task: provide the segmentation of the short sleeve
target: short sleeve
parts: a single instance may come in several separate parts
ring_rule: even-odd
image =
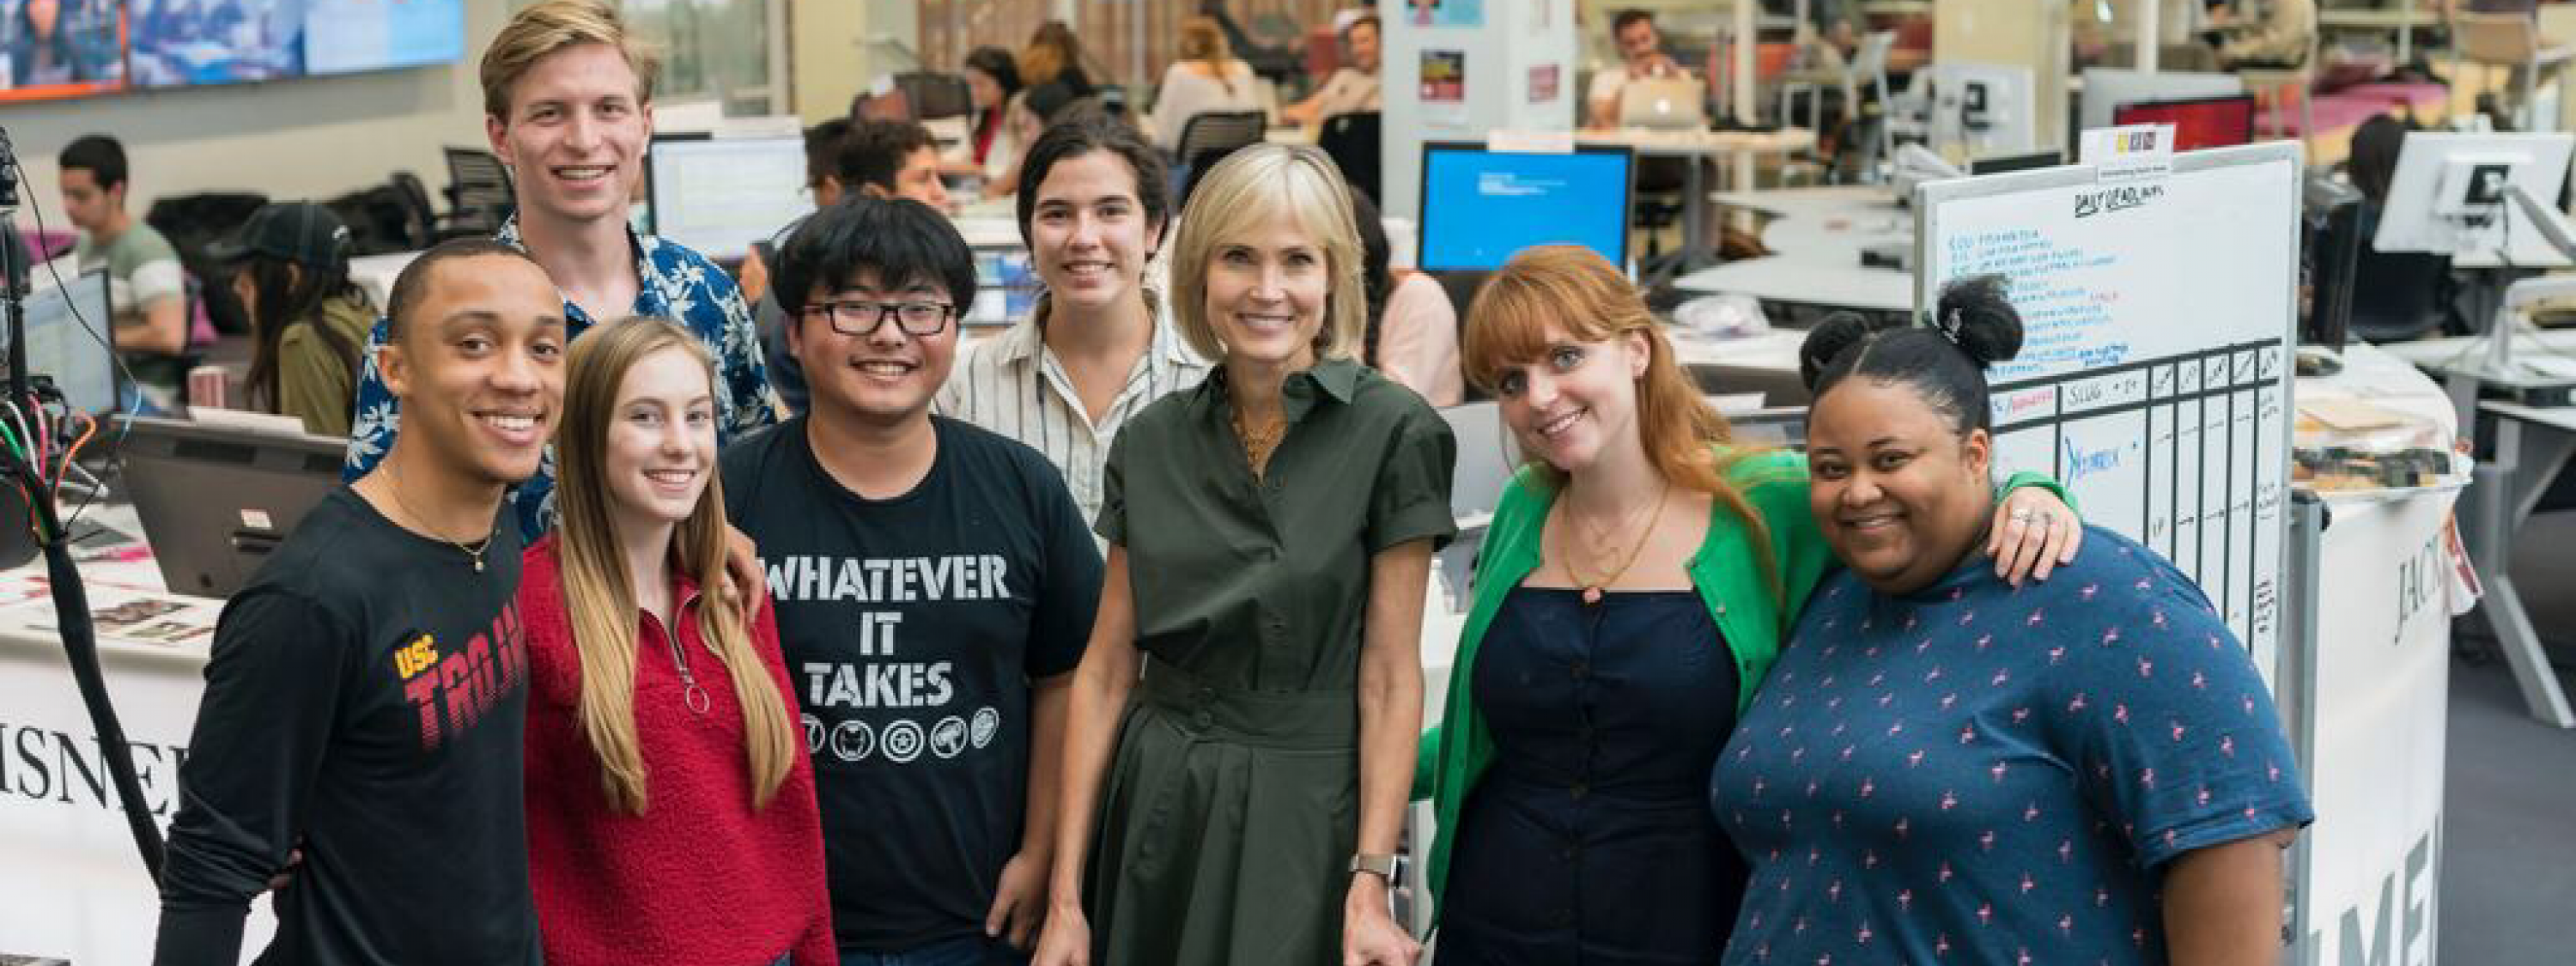
[[[2308,824],[2314,817],[2274,703],[2246,651],[2189,581],[2162,565],[2140,560],[2141,566],[2113,566],[2094,572],[2119,576],[2086,583],[2113,606],[2085,606],[2066,644],[2084,651],[2061,683],[2068,722],[2085,795],[2115,819],[2146,869],[2160,866],[2185,852]],[[2092,552],[2132,560],[2148,552],[2133,545],[2107,543]]]
[[[182,264],[175,256],[166,252],[137,265],[130,278],[134,307],[146,308],[165,300],[185,297],[185,276]]]
[[[762,343],[750,310],[736,285],[728,275],[710,265],[707,282],[722,313],[722,335],[718,344],[723,377],[730,404],[730,421],[726,434],[729,439],[776,423],[779,417],[762,351]]]
[[[349,428],[351,396],[350,373],[318,340],[311,327],[321,322],[310,322],[292,326],[279,339],[276,408],[282,413],[300,417],[308,434],[333,437],[347,435]]]
[[[1073,670],[1078,665],[1088,643],[1103,582],[1104,568],[1100,550],[1082,524],[1080,511],[1060,475],[1032,450],[1020,454],[1021,474],[1034,493],[1039,533],[1044,535],[1045,570],[1040,579],[1026,656],[1026,675],[1033,680],[1056,676]]]
[[[1436,549],[1445,545],[1457,531],[1449,497],[1456,458],[1456,442],[1448,424],[1411,394],[1404,394],[1406,406],[1373,484],[1364,539],[1371,555],[1412,540],[1430,538]]]
[[[1103,466],[1101,503],[1092,530],[1109,544],[1125,546],[1127,527],[1123,489],[1124,466],[1131,448],[1129,442],[1135,436],[1137,427],[1133,423],[1113,438],[1108,457]]]
[[[361,356],[356,390],[350,422],[350,438],[343,468],[343,482],[353,482],[367,473],[389,452],[399,425],[399,404],[382,381],[378,363],[380,351],[389,339],[388,319],[379,318],[372,328]]]

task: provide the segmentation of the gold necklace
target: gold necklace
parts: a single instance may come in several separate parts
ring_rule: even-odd
[[[475,572],[480,573],[485,570],[484,557],[491,543],[493,534],[488,532],[483,539],[470,545],[430,531],[431,537],[450,544],[469,556]],[[398,480],[389,471],[386,481],[386,488],[393,496],[398,506],[426,530],[430,528],[428,518],[411,507],[401,494]]]
[[[1256,478],[1262,477],[1266,468],[1266,460],[1284,436],[1287,426],[1284,419],[1269,429],[1257,433],[1249,429],[1239,408],[1234,412],[1231,422],[1240,442],[1244,449],[1248,464]]]
[[[1569,547],[1563,563],[1567,576],[1581,589],[1583,602],[1587,605],[1597,605],[1601,600],[1606,586],[1614,583],[1633,567],[1659,521],[1671,491],[1671,484],[1667,481],[1660,493],[1652,515],[1619,566],[1598,581],[1588,581],[1577,572],[1574,563],[1575,554]],[[1569,511],[1569,522],[1573,522]]]

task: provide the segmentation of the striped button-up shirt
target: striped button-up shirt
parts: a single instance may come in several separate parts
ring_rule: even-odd
[[[964,347],[935,403],[936,412],[1018,440],[1039,451],[1060,470],[1087,524],[1095,521],[1103,498],[1103,470],[1117,430],[1149,404],[1169,394],[1199,384],[1210,368],[1190,350],[1161,313],[1159,296],[1145,299],[1154,317],[1154,339],[1098,422],[1093,422],[1057,356],[1044,343],[1043,330],[1050,306],[1043,300],[1031,315],[1002,333]]]

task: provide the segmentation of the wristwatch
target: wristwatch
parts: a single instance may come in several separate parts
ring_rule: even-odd
[[[1349,871],[1354,874],[1366,873],[1378,876],[1390,885],[1394,885],[1397,868],[1397,860],[1395,855],[1390,853],[1360,853],[1353,856],[1350,863]]]

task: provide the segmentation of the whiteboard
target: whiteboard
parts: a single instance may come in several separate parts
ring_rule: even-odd
[[[2290,383],[2295,334],[2301,156],[2297,143],[2279,142],[2180,154],[2164,178],[2116,183],[2098,181],[2093,167],[2071,166],[1922,184],[1917,190],[1918,305],[1935,306],[1940,285],[1959,277],[2002,272],[2027,329],[2021,354],[1992,370],[1997,475],[2026,470],[2048,473],[2072,491],[2086,520],[2138,540],[2194,578],[2267,675],[2275,665],[2282,635],[2282,570],[2290,444]]]

